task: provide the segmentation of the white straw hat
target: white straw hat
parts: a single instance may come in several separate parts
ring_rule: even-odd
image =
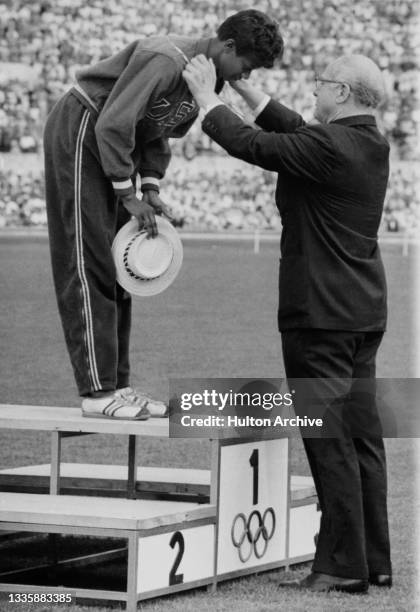
[[[137,219],[132,219],[121,228],[115,237],[112,246],[112,251],[116,268],[116,275],[118,283],[128,292],[134,296],[149,296],[157,294],[163,291],[173,282],[180,270],[183,258],[183,247],[178,234],[168,220],[156,215],[158,234],[155,238],[147,238],[146,230],[139,230]]]

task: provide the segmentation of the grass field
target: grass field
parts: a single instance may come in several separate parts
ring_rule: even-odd
[[[276,322],[278,246],[264,243],[259,254],[254,256],[250,243],[243,242],[220,242],[216,240],[203,242],[186,242],[184,266],[175,284],[163,294],[134,302],[132,345],[132,383],[158,397],[167,398],[169,377],[278,377],[284,374]],[[0,379],[3,403],[36,404],[63,406],[79,405],[55,304],[49,266],[47,242],[42,238],[22,239],[5,237],[0,240],[1,271],[0,336],[2,351]],[[417,440],[387,440],[390,492],[389,496],[395,587],[388,592],[372,588],[367,596],[323,595],[296,596],[293,592],[279,592],[276,586],[279,571],[221,584],[215,596],[199,591],[143,603],[145,611],[250,611],[267,612],[277,610],[288,612],[339,610],[406,611],[419,609],[415,593],[415,518],[420,513],[415,501],[415,482],[414,452],[420,446]],[[414,338],[418,332],[413,297],[415,275],[416,247],[410,247],[408,258],[401,255],[401,246],[395,244],[382,247],[389,285],[389,327],[378,357],[378,377],[401,378],[418,376]],[[205,468],[209,466],[209,445],[198,440],[146,440],[141,451],[140,464]],[[0,433],[0,467],[49,461],[48,435],[41,433]],[[125,463],[127,445],[118,437],[83,436],[65,441],[64,460]],[[295,440],[292,458],[292,473],[309,473],[301,446]],[[0,611],[51,610],[42,605],[26,606],[0,601]],[[104,607],[65,606],[69,612],[98,611]],[[303,576],[310,566],[295,569]]]

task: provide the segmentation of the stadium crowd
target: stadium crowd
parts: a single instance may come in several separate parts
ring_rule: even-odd
[[[186,229],[206,231],[233,230],[266,230],[281,229],[280,220],[273,203],[276,175],[245,164],[241,167],[223,171],[208,163],[204,164],[192,174],[188,165],[184,164],[169,172],[162,184],[162,197],[172,208],[179,225]],[[29,226],[46,227],[43,174],[39,173],[0,170],[0,228]],[[420,179],[415,164],[397,164],[392,170],[386,201],[382,227],[383,231],[404,231],[420,237],[420,195],[416,187]]]
[[[161,3],[133,0],[3,0],[0,5],[0,154],[41,152],[43,123],[49,110],[61,93],[69,88],[79,67],[102,59],[138,37],[171,33],[189,36],[210,36],[229,13],[246,7],[240,0],[171,0]],[[350,3],[345,0],[262,0],[257,7],[278,19],[286,43],[285,54],[280,67],[270,70],[260,70],[252,77],[257,85],[310,119],[313,106],[313,77],[332,57],[351,52],[359,52],[371,56],[383,69],[388,89],[388,101],[380,110],[378,121],[392,144],[394,159],[414,161],[419,159],[418,133],[420,106],[418,98],[416,50],[419,46],[418,16],[415,11],[415,4],[409,0],[360,0]],[[249,201],[249,189],[255,178],[250,169],[228,182],[225,176],[210,177],[204,171],[192,178],[187,169],[168,180],[167,190],[174,201],[183,201],[184,224],[219,229],[233,227],[276,227],[277,221],[266,196],[272,189],[272,178],[258,172],[258,186],[253,201]],[[3,171],[0,175],[2,190],[0,197],[0,225],[44,224],[42,178],[17,173],[6,176]],[[410,184],[412,169],[401,169],[393,174],[384,219],[391,219],[390,227],[403,227],[407,219],[413,220],[418,202],[415,188]],[[174,143],[174,152],[189,159],[202,152],[213,154],[221,151],[201,132],[198,122],[183,141]],[[216,186],[219,194],[217,210],[213,210],[211,203]],[[204,189],[210,180],[213,190]],[[242,104],[232,93],[237,105]]]

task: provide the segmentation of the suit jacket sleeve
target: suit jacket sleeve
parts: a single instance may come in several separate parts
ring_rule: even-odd
[[[224,105],[219,105],[210,111],[205,117],[202,124],[203,130],[232,156],[267,170],[279,172],[285,172],[296,177],[320,183],[327,180],[337,159],[331,139],[324,125],[306,126],[299,127],[290,133],[275,133],[253,128],[245,123]]]
[[[299,127],[305,126],[305,122],[301,116],[297,113],[276,101],[271,99],[260,114],[258,116],[255,121],[257,125],[266,131],[273,131],[277,133],[286,133],[295,131]]]

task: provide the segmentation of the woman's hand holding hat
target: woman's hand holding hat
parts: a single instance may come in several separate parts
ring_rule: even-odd
[[[168,207],[161,199],[156,191],[145,191],[141,200],[134,194],[128,194],[121,197],[121,201],[125,207],[138,221],[140,229],[145,229],[148,237],[154,237],[158,235],[158,230],[155,217],[155,214],[163,214],[171,221],[173,221],[173,217],[170,212]]]
[[[164,215],[168,220],[172,222],[175,220],[170,208],[160,197],[158,192],[154,190],[148,190],[143,193],[142,201],[144,201],[148,204],[153,207],[155,213],[160,215]]]

